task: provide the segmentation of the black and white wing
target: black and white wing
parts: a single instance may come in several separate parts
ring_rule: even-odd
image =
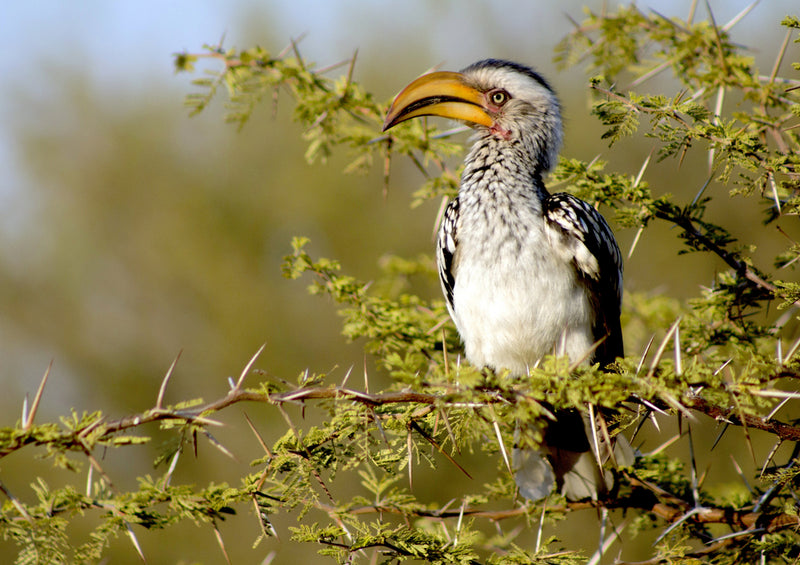
[[[454,318],[454,294],[456,263],[457,233],[457,228],[459,213],[459,199],[456,197],[450,201],[445,210],[439,229],[436,253],[437,257],[437,263],[440,281],[450,315]]]
[[[581,281],[587,287],[594,312],[593,333],[595,340],[604,340],[597,349],[594,360],[604,366],[623,354],[623,342],[619,317],[622,295],[622,257],[612,231],[601,214],[586,202],[566,193],[556,193],[545,199],[543,212],[550,228],[573,263]]]

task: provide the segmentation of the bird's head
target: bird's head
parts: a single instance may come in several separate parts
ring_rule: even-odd
[[[562,138],[560,106],[554,91],[540,75],[528,67],[507,61],[488,59],[473,64],[458,72],[441,71],[423,75],[404,88],[392,103],[384,123],[384,131],[399,123],[415,117],[430,115],[465,121],[483,135],[521,145],[538,163],[542,170],[547,170],[555,164]]]

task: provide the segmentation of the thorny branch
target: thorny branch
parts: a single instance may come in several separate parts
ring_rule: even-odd
[[[721,420],[735,425],[758,429],[771,433],[785,441],[800,441],[800,427],[794,426],[773,420],[766,420],[760,417],[741,413],[732,408],[725,408],[712,404],[701,397],[695,396],[686,396],[683,400],[685,406],[717,420]]]
[[[82,451],[89,453],[84,439],[90,431],[102,429],[101,437],[107,437],[152,422],[177,419],[201,425],[209,424],[208,416],[232,405],[244,402],[254,402],[274,404],[299,403],[315,400],[336,400],[356,402],[372,407],[391,404],[421,404],[430,406],[449,401],[444,395],[414,392],[410,390],[379,393],[368,393],[341,387],[307,387],[281,393],[267,393],[251,391],[235,386],[225,397],[189,410],[174,410],[167,408],[155,408],[143,413],[105,422],[100,421],[78,432],[78,438]],[[572,502],[550,509],[556,511],[574,511],[593,507],[618,508],[637,508],[650,512],[671,524],[681,520],[697,524],[722,523],[746,531],[757,527],[759,531],[772,532],[791,527],[800,527],[800,518],[793,514],[735,510],[730,508],[710,508],[695,509],[687,519],[690,503],[638,479],[633,474],[626,473],[627,482],[635,489],[630,497],[595,501]],[[712,418],[724,420],[729,423],[766,431],[776,435],[782,440],[800,441],[800,427],[739,413],[713,404],[697,396],[686,395],[682,400],[685,406]],[[408,516],[446,519],[466,516],[485,519],[495,522],[524,515],[531,510],[527,505],[503,510],[491,510],[468,507],[460,509],[409,509],[377,504],[352,508],[348,512],[354,515],[369,513],[393,513]],[[25,445],[24,441],[0,450],[0,458]],[[334,512],[333,508],[317,503],[319,509]],[[489,398],[485,402],[500,401]]]
[[[402,403],[406,404],[413,403],[431,405],[448,402],[448,396],[406,390],[393,392],[369,393],[338,387],[308,387],[286,392],[269,394],[241,389],[232,391],[224,397],[200,407],[189,410],[152,410],[139,415],[135,415],[113,420],[103,424],[106,434],[112,434],[147,423],[169,419],[181,419],[192,422],[240,402],[255,402],[275,404],[331,399],[349,400],[371,406],[376,406]],[[696,395],[684,395],[683,402],[685,406],[715,419],[724,419],[736,425],[742,425],[742,420],[728,409],[715,405]],[[770,432],[785,440],[800,441],[800,427],[790,425],[773,420],[765,421],[757,416],[745,415],[744,425]],[[505,404],[506,400],[486,398],[485,403],[500,402]],[[790,375],[797,377],[795,373],[784,369],[782,377]]]
[[[756,527],[766,532],[771,533],[786,528],[800,526],[800,516],[784,513],[748,512],[725,508],[701,508],[685,520],[691,523],[702,524],[719,523],[746,530]],[[378,513],[397,514],[409,517],[441,519],[450,519],[462,517],[484,518],[493,522],[521,516],[532,511],[529,505],[518,506],[510,509],[496,510],[468,507],[456,509],[451,508],[433,509],[420,508],[410,511],[405,508],[382,505],[366,505],[348,509],[348,513],[355,515]],[[671,524],[683,518],[690,507],[688,503],[674,497],[668,497],[671,501],[678,500],[681,504],[676,508],[674,504],[665,503],[655,498],[635,494],[630,497],[611,500],[567,502],[563,505],[548,507],[550,512],[562,512],[583,510],[589,508],[628,509],[637,508],[651,512]],[[627,478],[634,487],[642,487],[644,483],[629,474]],[[329,512],[336,511],[333,507],[320,506],[320,508]]]
[[[736,272],[738,276],[743,277],[756,286],[768,292],[773,296],[787,298],[776,286],[765,280],[752,268],[744,261],[737,257],[736,253],[731,252],[718,245],[698,229],[692,219],[683,215],[676,215],[663,210],[657,210],[653,213],[655,217],[678,226],[689,240],[696,242],[719,257]],[[627,106],[637,113],[652,114],[662,111],[659,109],[649,108],[635,102],[613,91],[594,84],[592,89]],[[764,157],[750,151],[744,155],[753,160],[766,171],[771,174],[775,172],[766,162]],[[675,110],[668,114],[683,127],[688,130],[691,126]],[[704,136],[711,142],[722,145],[728,144],[726,139],[710,134]],[[794,306],[800,307],[800,300],[793,301]]]
[[[783,296],[775,286],[762,278],[745,262],[736,257],[735,253],[730,252],[716,244],[713,240],[700,232],[689,217],[679,217],[660,211],[656,211],[655,217],[672,223],[682,229],[687,238],[698,243],[718,256],[740,276],[775,296]],[[794,305],[800,307],[800,301],[793,301]]]
[[[85,449],[85,440],[90,433],[102,431],[98,437],[105,438],[150,423],[169,420],[179,420],[200,425],[215,423],[207,417],[234,404],[248,402],[279,404],[331,399],[354,401],[371,407],[401,403],[408,404],[413,403],[431,405],[450,402],[456,397],[407,390],[378,393],[368,393],[341,387],[307,387],[281,393],[266,393],[235,387],[222,398],[191,409],[174,409],[157,407],[142,413],[111,420],[101,419],[74,433],[81,451]],[[767,421],[757,416],[742,415],[728,408],[715,405],[699,396],[686,394],[683,399],[684,406],[715,419],[721,419],[733,424],[763,430],[773,434],[783,440],[800,441],[800,427],[784,423],[771,419]],[[0,447],[1,458],[31,443],[37,443],[35,436],[23,434]],[[780,373],[781,378],[798,378],[798,374],[786,368]],[[507,402],[507,400],[488,397],[484,398],[483,403]]]

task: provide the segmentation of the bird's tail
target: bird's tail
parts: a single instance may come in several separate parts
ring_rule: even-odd
[[[635,457],[634,450],[623,435],[618,434],[608,442],[606,438],[608,434],[598,430],[592,431],[592,422],[588,415],[582,415],[576,410],[554,411],[555,420],[548,423],[540,450],[515,447],[513,454],[515,480],[522,496],[531,500],[539,500],[546,497],[554,490],[561,492],[568,500],[599,499],[607,495],[614,487],[614,472],[605,465],[611,458],[617,466],[632,466]]]

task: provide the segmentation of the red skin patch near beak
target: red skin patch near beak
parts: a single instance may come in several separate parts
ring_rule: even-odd
[[[494,135],[507,141],[511,140],[511,132],[508,130],[499,126],[496,122],[490,127],[490,132]]]
[[[497,137],[509,141],[511,137],[511,132],[500,126],[494,121],[493,125],[489,128],[491,133]],[[489,114],[493,116],[497,116],[502,111],[502,107],[492,103],[484,93],[484,105]]]

